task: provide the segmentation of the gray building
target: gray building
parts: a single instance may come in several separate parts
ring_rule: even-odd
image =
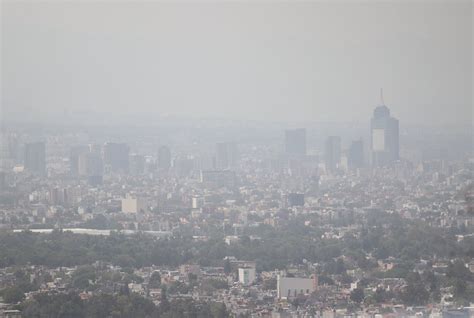
[[[26,143],[25,147],[24,168],[33,173],[41,175],[45,175],[46,171],[46,164],[45,143],[43,142],[36,142],[32,143]]]
[[[216,143],[216,169],[222,170],[234,168],[237,162],[238,158],[238,151],[237,144],[233,142],[226,142],[222,143]]]
[[[104,145],[103,150],[103,156],[104,164],[107,168],[108,171],[118,173],[128,173],[129,169],[129,146],[124,143],[115,143],[109,142]]]
[[[171,166],[171,152],[169,147],[165,146],[161,146],[158,150],[157,159],[157,165],[159,170],[168,170]]]
[[[384,105],[383,98],[381,98],[381,105],[375,108],[371,122],[371,142],[370,146],[371,154],[371,162],[372,166],[382,166],[387,165],[399,159],[399,121],[391,116],[389,108]]]
[[[338,136],[330,136],[326,139],[325,146],[325,160],[326,170],[330,172],[335,172],[339,166],[341,161],[341,138]]]
[[[348,153],[348,164],[349,168],[354,169],[360,168],[364,166],[364,152],[363,143],[362,139],[359,139],[352,142],[349,148]]]
[[[285,130],[285,153],[292,156],[296,155],[298,156],[302,156],[306,155],[306,129],[294,129],[290,130]]]

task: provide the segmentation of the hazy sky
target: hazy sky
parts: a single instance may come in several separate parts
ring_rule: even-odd
[[[123,113],[134,112],[248,119],[329,121],[368,121],[373,109],[379,102],[379,88],[384,87],[386,104],[403,123],[472,124],[472,74],[473,10],[471,1],[394,1],[280,2],[267,1],[223,2],[183,2],[53,1],[49,2],[4,0],[1,5],[2,46],[1,50],[2,104],[4,114],[20,114],[34,118],[71,111],[87,110]]]

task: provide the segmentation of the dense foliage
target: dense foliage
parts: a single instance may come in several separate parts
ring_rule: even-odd
[[[224,305],[220,303],[208,302],[195,302],[191,300],[183,300],[169,301],[165,299],[160,306],[155,306],[154,303],[136,294],[120,295],[101,294],[86,300],[81,299],[78,294],[70,293],[68,294],[59,294],[55,295],[41,294],[36,295],[34,299],[23,302],[19,307],[22,311],[23,318],[44,318],[49,317],[66,318],[80,318],[84,317],[97,318],[109,317],[114,318],[149,318],[172,318],[176,317],[191,318],[223,318],[230,317]]]
[[[361,233],[346,235],[343,240],[331,239],[322,239],[323,230],[316,226],[305,226],[304,222],[307,218],[292,220],[285,226],[277,229],[264,225],[248,230],[240,242],[229,245],[225,244],[221,233],[213,234],[208,241],[193,241],[191,235],[177,234],[173,238],[158,240],[142,234],[127,236],[117,233],[107,236],[97,236],[79,235],[68,232],[55,231],[50,234],[37,234],[29,232],[18,233],[0,232],[0,267],[30,264],[53,266],[68,266],[90,264],[96,261],[106,261],[125,267],[140,267],[154,264],[175,266],[183,263],[194,262],[204,265],[222,265],[222,259],[226,256],[231,255],[241,259],[257,261],[258,270],[271,270],[284,267],[291,263],[300,264],[305,260],[327,264],[328,274],[336,274],[343,270],[334,260],[342,255],[353,257],[360,268],[367,269],[376,265],[365,257],[369,253],[379,259],[391,257],[412,263],[422,258],[429,259],[435,255],[439,257],[471,259],[474,255],[474,238],[470,237],[458,243],[453,231],[435,228],[379,211],[371,214],[364,220]],[[260,236],[261,240],[249,240],[251,234]],[[314,219],[310,223],[317,224],[318,220]]]

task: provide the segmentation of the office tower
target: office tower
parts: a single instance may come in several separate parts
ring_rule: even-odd
[[[0,171],[0,192],[4,190],[5,188],[6,190],[7,184],[6,177],[6,173],[2,171]]]
[[[253,267],[247,266],[249,267],[244,267],[238,268],[238,273],[239,281],[242,285],[247,286],[251,285],[252,284],[256,281],[257,276],[256,275],[256,271],[255,267]]]
[[[33,143],[27,143],[25,146],[25,150],[24,165],[25,169],[33,173],[41,175],[45,175],[46,171],[46,165],[45,142],[35,142]]]
[[[103,152],[104,164],[108,171],[116,173],[128,173],[129,169],[129,146],[124,143],[106,143],[103,148]]]
[[[92,152],[85,152],[80,155],[78,159],[78,175],[87,177],[97,175],[103,175],[103,163],[100,154]]]
[[[168,170],[171,166],[171,152],[169,147],[165,146],[161,146],[158,150],[157,163],[158,169],[161,170]]]
[[[7,171],[12,169],[15,163],[16,159],[17,145],[16,141],[13,136],[9,134],[4,131],[0,131],[0,171]]]
[[[69,200],[68,197],[68,192],[67,188],[63,188],[55,187],[56,188],[51,188],[49,192],[49,203],[52,205],[57,205],[66,206]]]
[[[215,165],[215,161],[213,155],[209,154],[200,154],[194,157],[194,170],[198,171],[203,170],[210,170],[214,169]]]
[[[85,145],[78,145],[80,146],[75,146],[71,148],[70,153],[70,157],[69,161],[70,165],[70,174],[73,176],[78,176],[79,174],[79,159],[82,154],[89,153],[90,151],[89,147]]]
[[[351,169],[355,169],[363,167],[364,163],[364,156],[363,143],[362,139],[354,141],[353,141],[350,146],[348,153],[348,167]]]
[[[220,170],[230,169],[236,166],[238,158],[238,151],[236,143],[230,142],[224,143],[216,143],[216,168]]]
[[[138,176],[144,174],[145,170],[145,158],[143,155],[133,154],[130,157],[130,174],[134,176]]]
[[[78,157],[78,176],[86,178],[89,184],[95,186],[101,184],[103,180],[103,172],[104,168],[103,165],[103,161],[99,149],[90,144],[88,151],[81,153]]]
[[[341,138],[338,136],[331,136],[326,139],[325,148],[325,158],[326,170],[330,172],[335,172],[338,167],[341,161]]]
[[[193,170],[194,166],[194,161],[192,158],[186,157],[179,157],[174,159],[173,164],[173,169],[176,174],[181,177],[185,177],[190,175]]]
[[[285,153],[292,156],[296,155],[297,156],[302,156],[306,155],[306,129],[295,129],[291,130],[285,130]]]
[[[383,93],[381,90],[381,104],[375,108],[371,122],[371,162],[373,166],[383,166],[391,163],[399,159],[399,123],[397,119],[391,117],[389,108],[384,104],[383,97]]]

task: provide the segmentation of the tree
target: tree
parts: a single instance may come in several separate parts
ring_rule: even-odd
[[[419,274],[415,272],[416,273],[410,273],[406,279],[408,283],[401,295],[401,298],[404,303],[409,306],[416,305],[423,305],[427,303],[429,299],[429,294],[425,287],[423,282]]]
[[[159,288],[161,285],[161,276],[159,272],[158,271],[154,271],[151,276],[149,282],[149,288]]]
[[[365,297],[364,290],[361,288],[357,288],[353,290],[350,295],[350,299],[354,302],[359,304],[363,301]]]
[[[224,271],[226,275],[227,273],[227,275],[231,273],[231,265],[229,259],[226,259],[224,263]]]
[[[161,290],[161,300],[159,308],[160,312],[163,313],[167,312],[170,308],[170,303],[167,297],[167,292],[166,287],[163,287]]]
[[[15,304],[19,302],[25,298],[25,296],[23,292],[20,288],[16,287],[11,287],[4,289],[1,294],[3,295],[3,298],[6,303],[13,303]]]

